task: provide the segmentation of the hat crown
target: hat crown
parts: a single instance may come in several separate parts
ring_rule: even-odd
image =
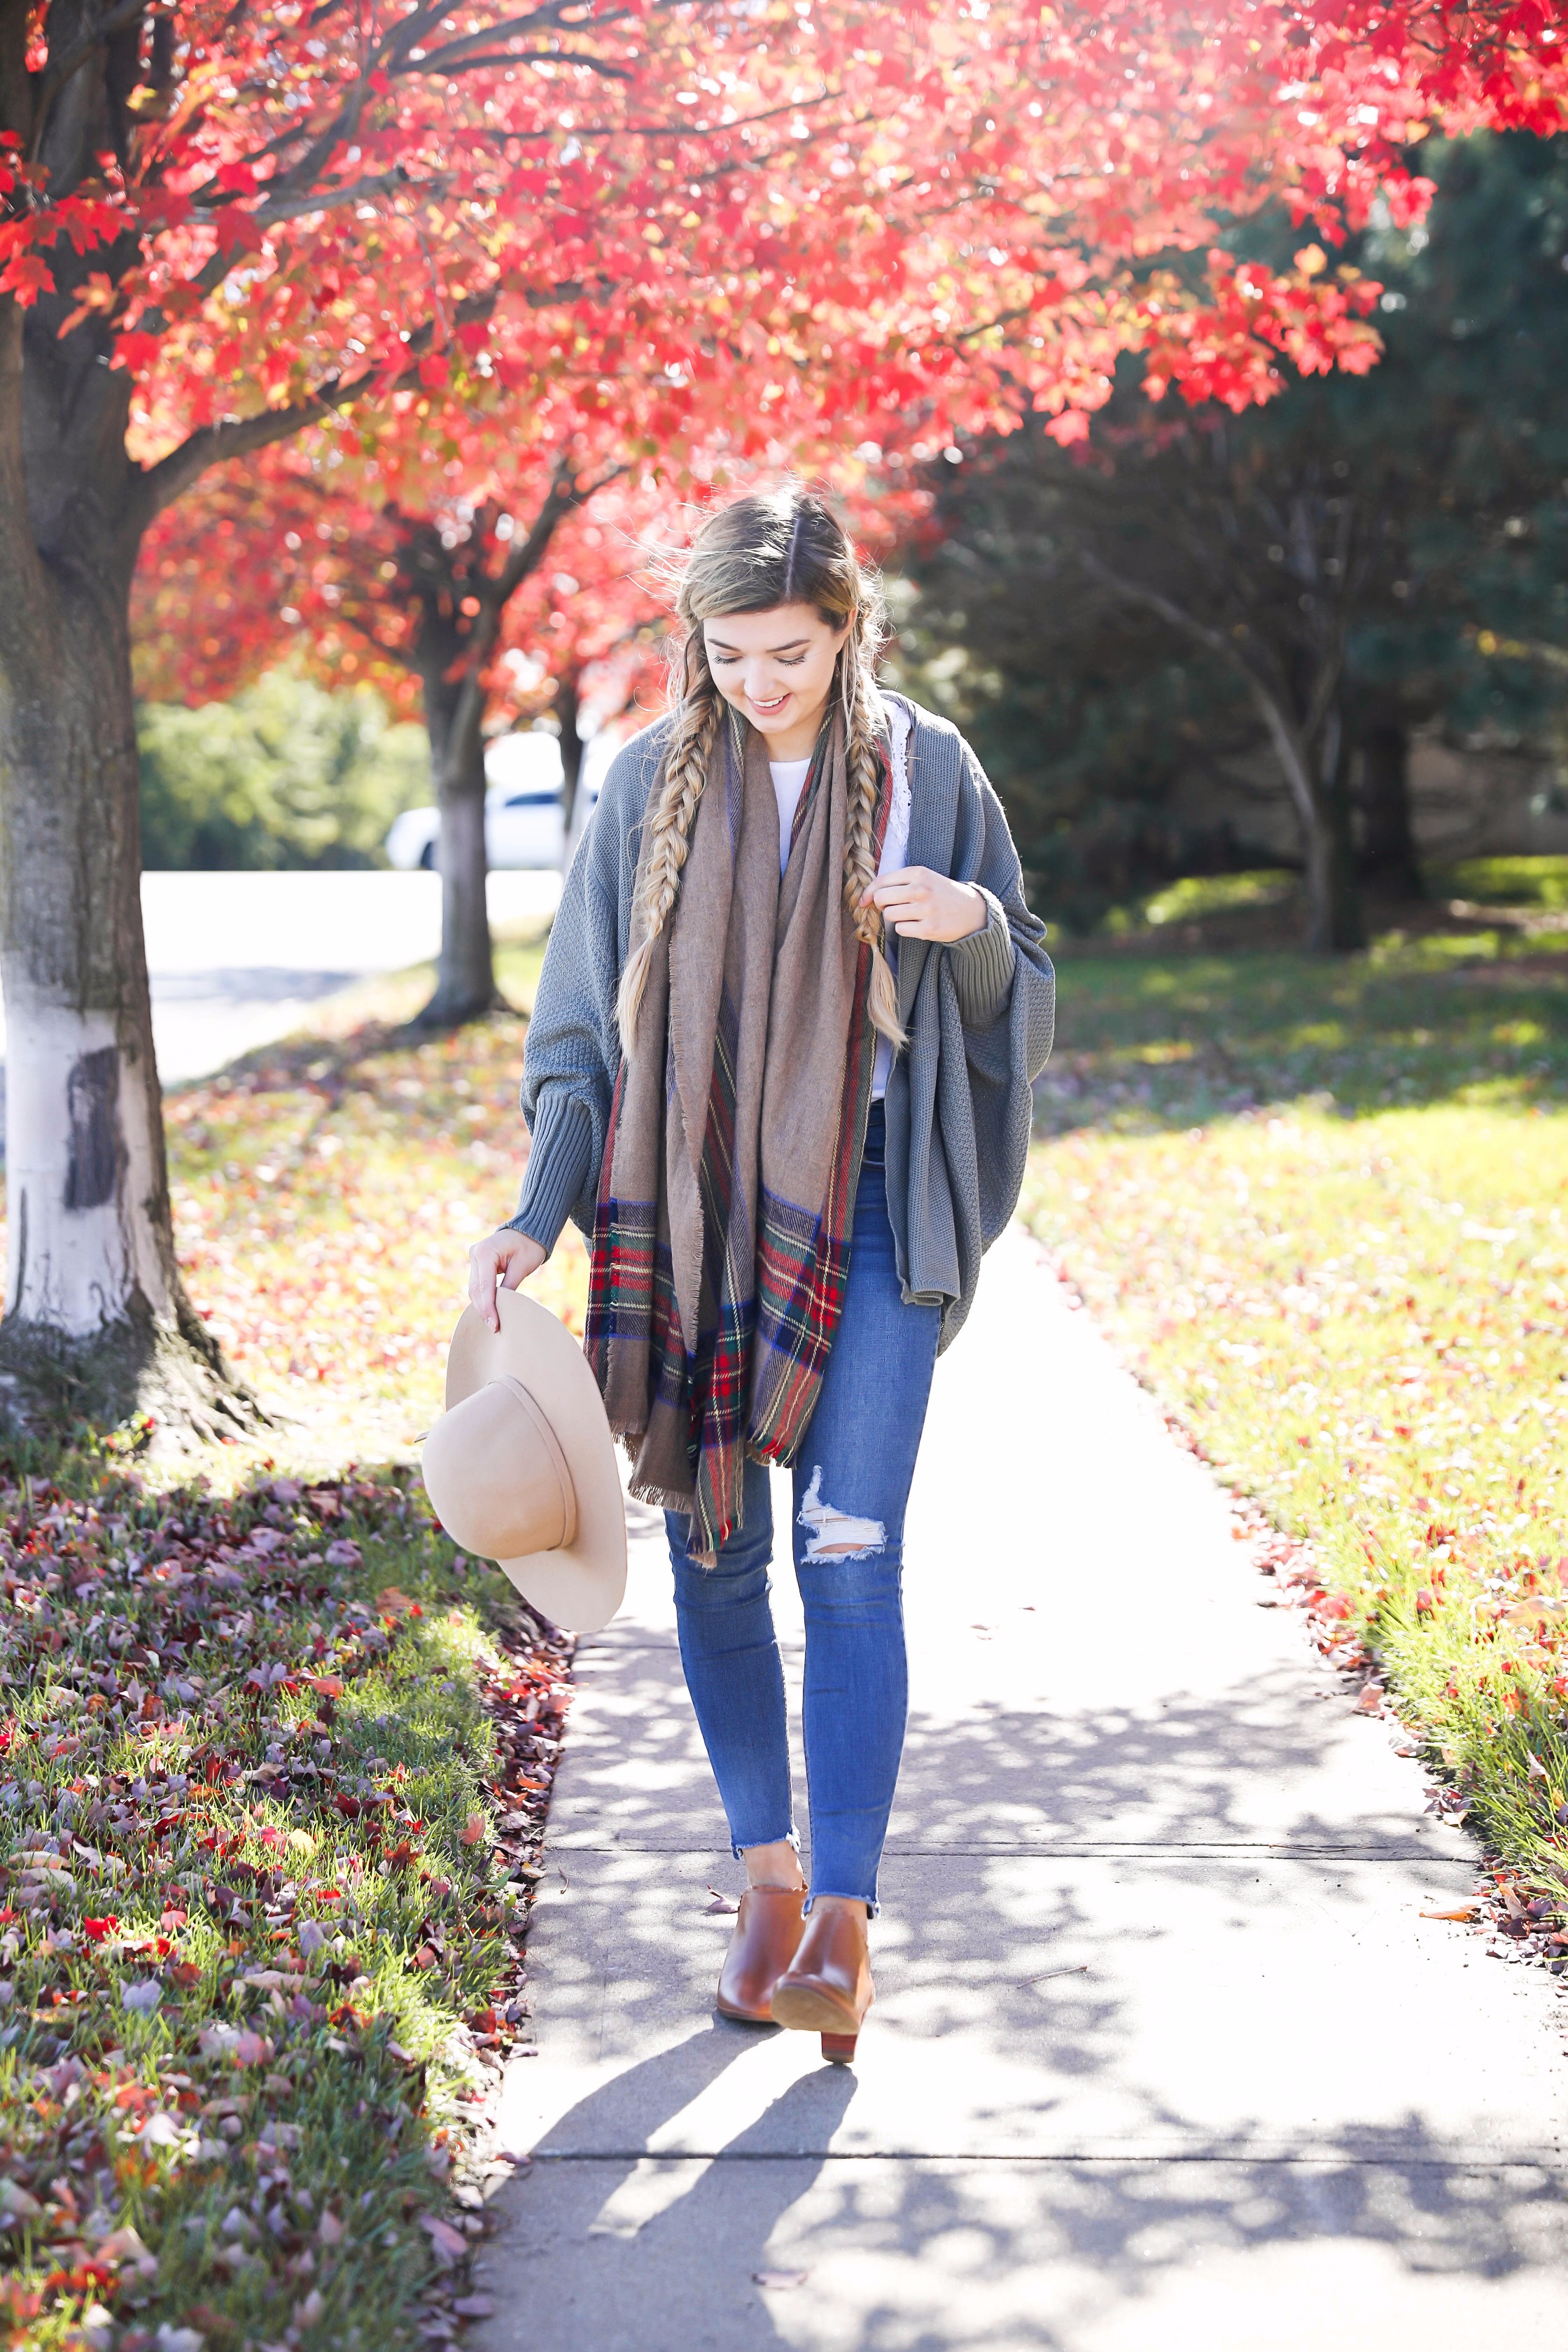
[[[521,1381],[508,1374],[489,1381],[442,1415],[426,1440],[423,1461],[426,1486],[443,1528],[463,1549],[480,1557],[501,1560],[557,1550],[576,1538],[577,1505],[571,1472],[545,1411]]]

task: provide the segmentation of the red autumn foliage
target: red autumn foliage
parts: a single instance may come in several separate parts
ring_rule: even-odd
[[[123,17],[108,148],[52,169],[47,99],[75,67],[73,16],[57,4],[34,16],[27,121],[0,121],[0,293],[25,306],[69,292],[64,331],[91,325],[138,382],[136,440],[176,488],[216,455],[242,452],[392,386],[435,405],[482,378],[510,391],[546,384],[585,415],[616,411],[630,383],[649,391],[647,429],[661,441],[713,391],[748,387],[739,439],[757,454],[800,394],[819,425],[915,419],[947,433],[963,410],[1092,404],[1117,348],[1153,340],[1181,383],[1191,349],[1206,391],[1255,397],[1279,352],[1300,364],[1372,349],[1371,333],[1333,279],[1236,282],[1222,257],[1194,279],[1136,266],[1164,251],[1206,251],[1216,218],[1280,194],[1331,240],[1382,192],[1398,214],[1426,200],[1407,144],[1433,119],[1558,127],[1565,79],[1556,11],[1541,5],[1470,8],[1341,0],[1269,10],[1206,0],[1112,0],[1084,17],[1010,1],[967,16],[930,0],[897,6],[826,0],[814,14],[691,5],[407,6],[377,25],[278,0],[245,12],[196,1]]]

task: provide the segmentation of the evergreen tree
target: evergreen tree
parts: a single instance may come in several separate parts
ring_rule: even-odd
[[[1410,730],[1435,718],[1459,737],[1482,727],[1519,737],[1547,729],[1568,688],[1564,571],[1568,421],[1557,393],[1568,359],[1568,159],[1559,141],[1484,133],[1421,156],[1439,185],[1427,223],[1412,230],[1376,222],[1338,267],[1378,279],[1384,359],[1370,373],[1294,381],[1261,411],[1149,402],[1138,363],[1125,363],[1087,442],[1064,449],[1041,427],[970,446],[961,468],[936,467],[937,533],[913,570],[920,591],[909,633],[918,654],[967,657],[967,720],[988,740],[1037,874],[1075,892],[1080,915],[1125,891],[1234,856],[1234,844],[1183,831],[1170,805],[1196,730],[1214,759],[1252,741],[1272,748],[1296,814],[1316,946],[1344,949],[1361,940],[1351,788],[1358,783],[1361,872],[1386,891],[1419,889],[1406,788]],[[1292,238],[1278,222],[1245,258],[1277,267]]]

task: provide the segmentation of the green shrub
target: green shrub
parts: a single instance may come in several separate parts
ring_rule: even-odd
[[[397,814],[431,798],[427,739],[422,726],[393,720],[381,698],[370,688],[329,692],[282,671],[269,674],[229,701],[193,709],[172,704],[143,704],[139,711],[142,863],[151,869],[383,866],[384,835]]]

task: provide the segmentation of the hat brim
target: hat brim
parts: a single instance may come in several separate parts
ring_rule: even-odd
[[[577,1519],[574,1541],[554,1550],[500,1560],[499,1566],[529,1603],[563,1629],[584,1634],[599,1631],[612,1620],[623,1601],[627,1576],[625,1504],[613,1439],[596,1381],[578,1342],[560,1321],[537,1301],[515,1290],[497,1288],[500,1331],[494,1332],[472,1307],[466,1308],[452,1336],[447,1366],[446,1405],[448,1411],[493,1381],[511,1377],[521,1381],[544,1410],[567,1464],[576,1497]]]

